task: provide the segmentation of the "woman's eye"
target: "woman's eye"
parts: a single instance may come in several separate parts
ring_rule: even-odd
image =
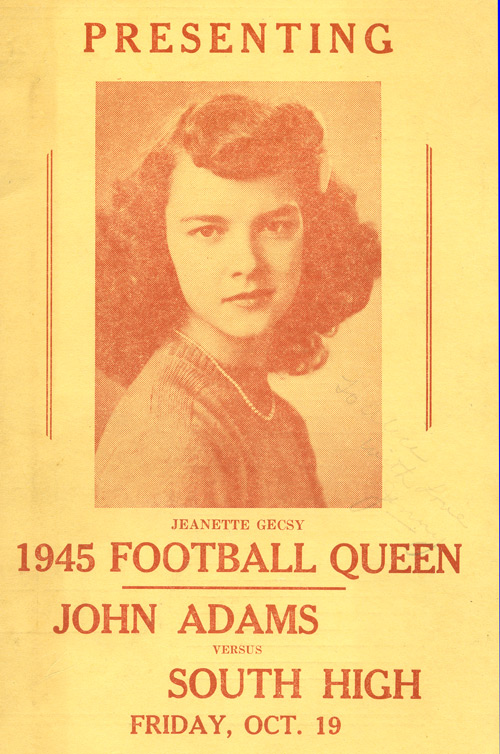
[[[278,233],[284,229],[285,222],[277,220],[272,220],[274,221],[269,221],[264,225],[265,229],[273,233]]]
[[[295,228],[295,223],[291,220],[271,220],[267,221],[263,227],[264,232],[277,236],[282,236],[289,235]]]
[[[188,234],[192,236],[201,236],[208,239],[214,239],[222,234],[222,229],[217,226],[213,225],[205,225],[191,230]]]

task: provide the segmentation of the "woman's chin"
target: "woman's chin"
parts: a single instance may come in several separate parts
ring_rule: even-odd
[[[219,329],[222,333],[230,338],[241,340],[253,340],[266,337],[270,333],[272,328],[268,327],[251,327],[234,326],[230,327],[220,327]]]
[[[252,317],[236,317],[225,320],[219,324],[218,329],[229,337],[241,339],[253,339],[267,336],[273,328],[274,323],[271,318],[254,316]]]
[[[186,322],[185,332],[191,336],[194,340],[202,344],[211,342],[214,337],[224,337],[230,341],[244,341],[267,340],[273,331],[280,318],[275,311],[263,310],[243,311],[231,306],[231,311],[223,312],[224,316],[213,316],[213,312],[209,314],[199,312],[192,315],[191,319]]]

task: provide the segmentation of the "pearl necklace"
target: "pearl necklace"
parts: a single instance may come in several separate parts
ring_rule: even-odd
[[[275,414],[276,406],[274,394],[271,391],[271,398],[272,402],[270,412],[267,414],[262,413],[252,402],[241,387],[223,368],[215,358],[198,343],[185,334],[178,330],[174,329],[174,332],[199,349],[212,363],[217,369],[236,389],[250,409],[258,416],[265,421],[271,421]]]

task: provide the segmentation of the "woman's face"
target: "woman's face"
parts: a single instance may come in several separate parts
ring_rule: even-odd
[[[191,318],[226,335],[239,338],[257,337],[269,332],[287,311],[292,303],[300,281],[303,238],[303,219],[297,199],[297,189],[283,176],[273,176],[243,181],[218,177],[206,169],[197,167],[187,155],[183,155],[173,172],[169,200],[166,210],[167,243],[183,295],[189,307]]]

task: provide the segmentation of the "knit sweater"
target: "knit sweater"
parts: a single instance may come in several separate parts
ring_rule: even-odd
[[[269,422],[252,411],[236,388],[196,346],[179,338],[168,342],[154,354],[118,404],[107,425],[98,447],[96,458],[96,506],[105,507],[325,507],[316,472],[316,462],[303,418],[284,400],[275,394],[276,411]],[[266,380],[267,399],[271,402],[271,391]]]

